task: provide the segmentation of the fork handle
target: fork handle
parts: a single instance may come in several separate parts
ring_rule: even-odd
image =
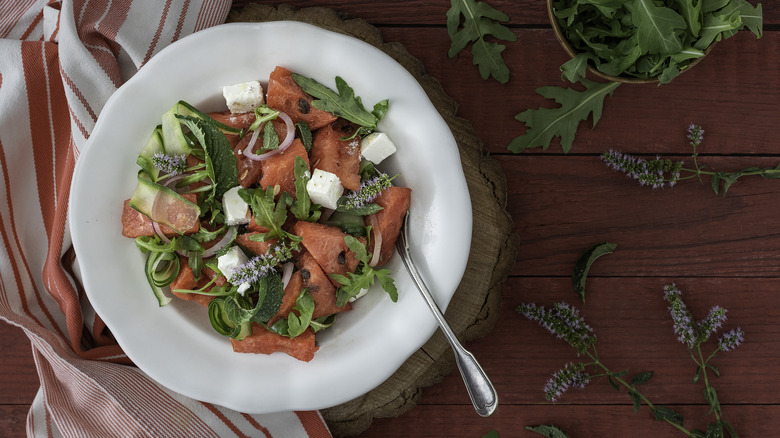
[[[498,404],[498,398],[496,390],[481,366],[473,355],[463,347],[447,322],[416,267],[411,261],[411,257],[408,245],[403,232],[402,232],[397,244],[398,249],[401,253],[401,258],[415,284],[434,315],[443,333],[451,345],[455,355],[456,363],[460,371],[470,398],[477,413],[483,417],[490,416],[495,410]]]

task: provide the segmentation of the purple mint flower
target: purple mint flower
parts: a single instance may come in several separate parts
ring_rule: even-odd
[[[584,365],[581,363],[576,364],[572,363],[568,363],[564,368],[558,371],[549,379],[544,388],[545,397],[550,401],[555,402],[570,388],[582,389],[590,382],[591,378],[589,374],[584,369]]]
[[[690,144],[695,147],[700,145],[702,143],[703,139],[704,130],[698,125],[691,123],[688,128],[688,133],[687,137],[690,141]]]
[[[729,331],[723,334],[723,336],[719,339],[718,346],[721,350],[726,351],[730,351],[736,348],[744,342],[744,332],[741,328],[737,328]]]
[[[350,192],[345,196],[346,200],[342,206],[351,209],[356,209],[361,208],[371,203],[386,189],[392,186],[391,178],[387,175],[381,172],[380,174],[362,182],[359,190]]]
[[[655,189],[664,187],[667,183],[671,187],[675,185],[680,177],[680,170],[682,166],[683,162],[674,162],[657,157],[650,161],[612,150],[609,150],[601,155],[602,160],[611,168],[614,170],[623,172],[629,177],[636,180],[643,186],[649,186]]]
[[[726,314],[727,310],[719,306],[713,306],[711,309],[707,317],[699,323],[699,335],[697,341],[699,343],[706,342],[713,333],[720,328],[727,319]]]
[[[154,167],[169,174],[170,176],[174,176],[184,172],[186,168],[186,159],[185,155],[167,155],[163,153],[155,153],[151,160]]]
[[[596,338],[591,327],[585,323],[584,319],[579,315],[579,311],[566,303],[555,303],[552,308],[547,308],[533,304],[523,304],[517,307],[517,311],[528,319],[535,322],[547,330],[558,338],[565,341],[578,350],[580,354],[584,352],[596,343]]]
[[[664,291],[664,297],[669,303],[669,310],[673,320],[675,333],[678,335],[678,340],[689,348],[693,348],[698,338],[698,332],[694,321],[687,307],[681,298],[681,293],[674,284],[665,286]]]

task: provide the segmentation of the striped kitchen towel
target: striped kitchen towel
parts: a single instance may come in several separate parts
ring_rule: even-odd
[[[0,0],[0,318],[23,329],[30,340],[41,386],[27,417],[27,436],[76,437],[206,437],[327,437],[331,436],[319,412],[293,412],[265,415],[249,415],[190,399],[161,387],[132,365],[92,309],[79,285],[77,268],[66,221],[72,171],[108,97],[163,47],[193,32],[224,22],[231,5],[230,0]]]

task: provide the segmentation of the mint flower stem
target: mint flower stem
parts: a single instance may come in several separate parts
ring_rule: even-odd
[[[585,354],[590,357],[593,361],[592,365],[595,367],[597,366],[603,370],[605,374],[628,390],[634,392],[648,407],[651,411],[655,413],[656,409],[655,405],[643,394],[632,385],[614,372],[600,361],[597,354],[595,352],[586,351]],[[688,436],[691,436],[691,431],[679,424],[673,422],[664,417],[664,421],[673,426]]]

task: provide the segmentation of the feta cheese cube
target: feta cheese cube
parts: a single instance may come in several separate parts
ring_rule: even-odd
[[[249,290],[250,286],[251,286],[249,282],[245,282],[238,286],[237,292],[241,295],[244,296],[247,290]]]
[[[264,103],[263,89],[259,81],[250,81],[233,85],[223,87],[223,95],[230,112],[234,114],[239,113],[244,113],[252,111],[259,105]]]
[[[238,246],[233,246],[224,254],[218,258],[218,268],[227,279],[228,281],[232,283],[232,273],[237,267],[249,261],[248,258]]]
[[[308,182],[306,188],[312,202],[319,204],[326,208],[335,210],[337,207],[337,202],[343,192],[343,187],[339,178],[335,174],[319,169],[315,169],[310,180]]]
[[[386,158],[396,152],[396,148],[385,132],[373,132],[362,139],[361,146],[361,155],[366,159],[376,164],[378,164]]]
[[[236,186],[227,191],[223,196],[222,205],[223,203],[223,211],[225,215],[225,223],[230,226],[236,225],[247,224],[250,222],[251,216],[249,205],[239,196],[238,192],[241,188],[240,186]]]

